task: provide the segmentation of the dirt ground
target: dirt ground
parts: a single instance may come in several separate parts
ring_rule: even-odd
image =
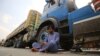
[[[100,56],[99,54],[94,54],[90,53],[92,54],[88,53],[71,53],[70,51],[66,51],[60,52],[53,54],[55,53],[45,53],[35,52],[31,52],[31,50],[29,49],[24,49],[12,48],[0,47],[0,56]]]

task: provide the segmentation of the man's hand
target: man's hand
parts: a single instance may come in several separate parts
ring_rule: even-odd
[[[42,45],[47,45],[47,42],[41,42]]]

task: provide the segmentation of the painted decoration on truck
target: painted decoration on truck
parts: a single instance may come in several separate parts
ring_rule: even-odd
[[[91,1],[93,2],[94,7],[96,11],[100,11],[100,0],[95,0]]]

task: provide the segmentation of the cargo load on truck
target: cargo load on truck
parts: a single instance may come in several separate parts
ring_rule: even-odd
[[[29,43],[33,40],[31,40],[33,36],[32,35],[36,34],[34,33],[38,27],[40,23],[40,18],[41,14],[37,11],[33,10],[30,10],[29,14],[26,20],[12,32],[7,36],[7,40],[6,41],[5,46],[11,46],[18,47],[22,47],[29,46],[30,45],[31,47],[31,44]]]

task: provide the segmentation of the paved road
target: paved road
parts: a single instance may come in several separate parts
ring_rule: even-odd
[[[78,53],[80,54],[75,53],[72,53],[68,51],[64,52],[66,51],[62,52],[59,52],[55,54],[47,53],[33,52],[32,53],[30,49],[24,49],[10,48],[0,47],[0,56],[100,56],[100,55],[95,54],[91,54],[87,53],[88,54],[84,53]]]

